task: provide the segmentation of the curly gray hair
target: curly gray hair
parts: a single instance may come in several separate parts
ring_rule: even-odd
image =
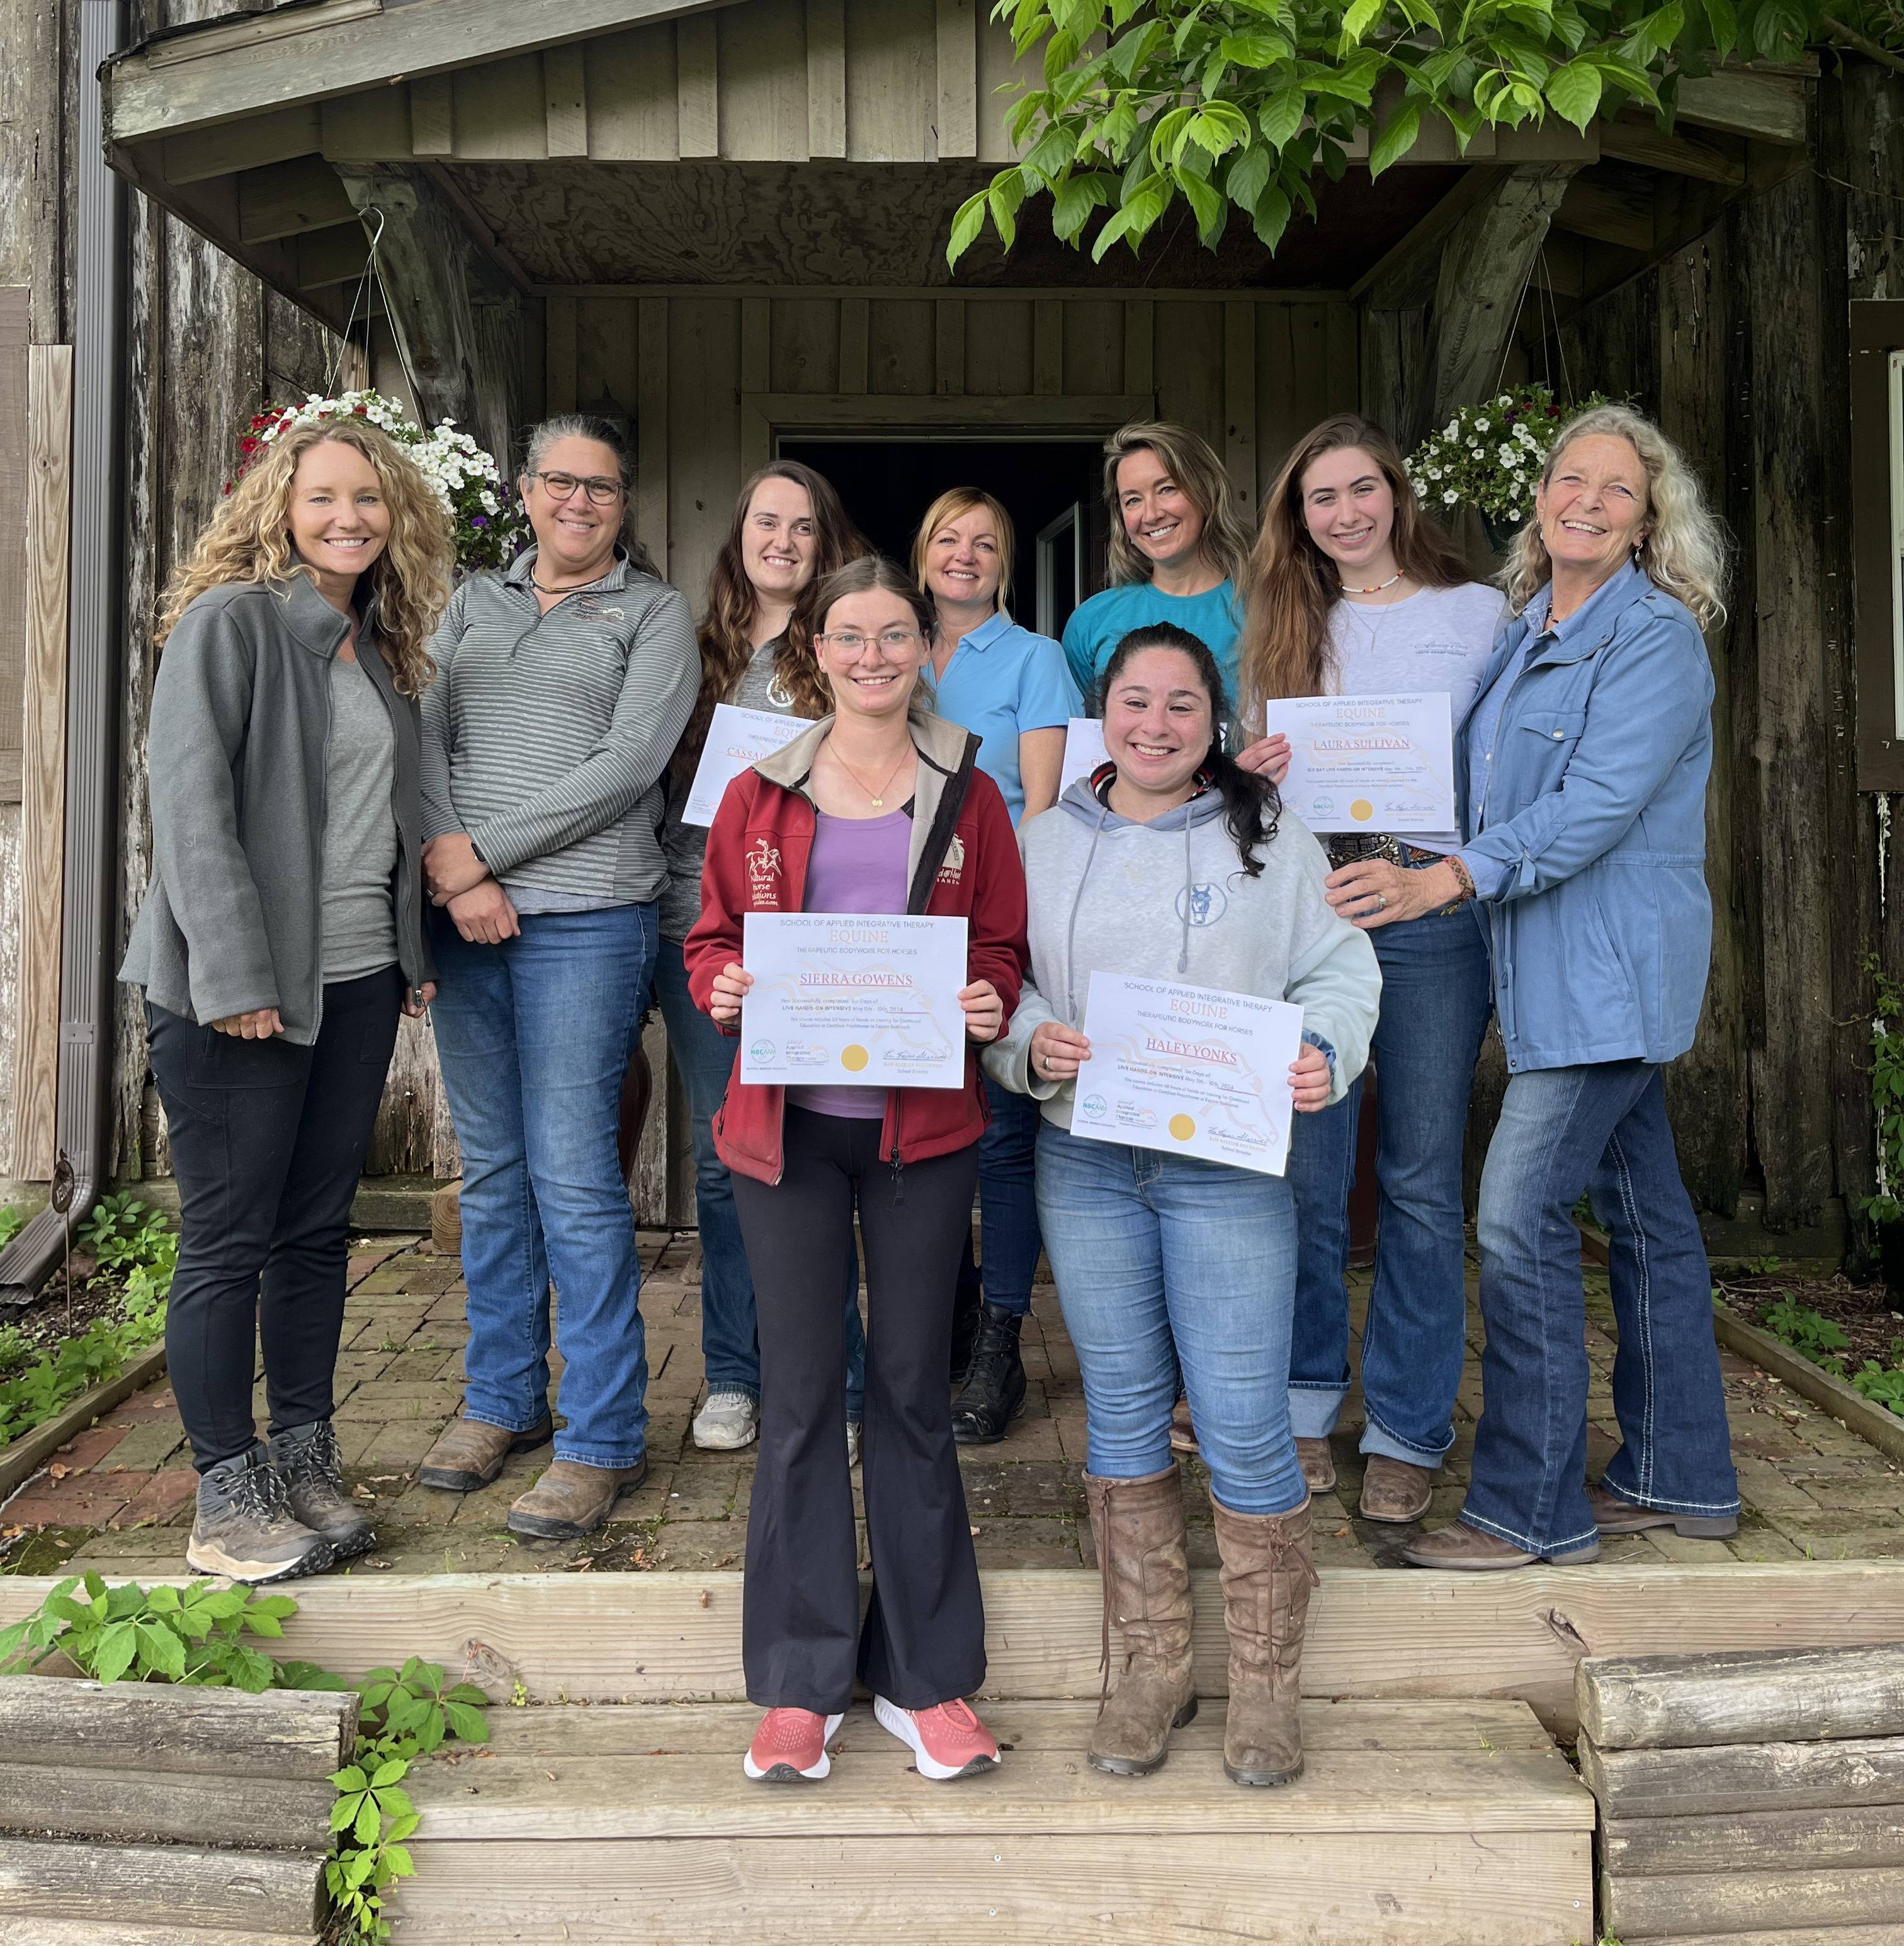
[[[1648,475],[1648,524],[1637,553],[1637,564],[1656,585],[1683,603],[1705,629],[1723,620],[1729,546],[1724,526],[1708,507],[1702,486],[1680,450],[1649,419],[1627,405],[1605,405],[1581,412],[1562,428],[1550,449],[1541,477],[1547,486],[1569,446],[1580,438],[1598,435],[1623,438],[1635,449]],[[1501,579],[1513,613],[1518,614],[1552,576],[1552,564],[1536,520],[1530,520],[1513,542]]]

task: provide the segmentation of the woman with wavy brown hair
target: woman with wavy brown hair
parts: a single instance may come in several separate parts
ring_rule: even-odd
[[[1469,912],[1430,909],[1374,934],[1384,987],[1371,1052],[1377,1083],[1379,1245],[1362,1348],[1363,1518],[1406,1524],[1426,1512],[1440,1463],[1454,1441],[1452,1414],[1466,1348],[1462,1153],[1467,1104],[1490,1000],[1486,943]],[[1280,781],[1289,761],[1287,739],[1261,737],[1266,700],[1324,694],[1446,694],[1454,727],[1472,705],[1504,611],[1499,592],[1473,579],[1450,538],[1423,512],[1392,439],[1358,416],[1339,414],[1321,422],[1295,446],[1265,499],[1260,535],[1244,583],[1247,619],[1241,651],[1241,718],[1255,737],[1238,761]],[[1336,1484],[1330,1438],[1349,1390],[1348,1218],[1362,1094],[1359,1079],[1338,1104],[1297,1126],[1288,1160],[1300,1235],[1289,1410],[1306,1477],[1318,1493]],[[1331,864],[1326,895],[1340,910],[1375,861],[1412,883],[1460,843],[1459,832],[1392,834],[1318,830]]]
[[[839,567],[870,551],[825,477],[798,462],[775,460],[743,483],[727,537],[711,570],[698,636],[702,673],[699,697],[673,764],[663,839],[669,873],[660,904],[660,944],[654,984],[672,1056],[689,1100],[703,1264],[702,1327],[706,1395],[691,1429],[697,1446],[720,1450],[743,1447],[758,1435],[760,1382],[755,1292],[737,1219],[728,1170],[716,1151],[711,1121],[725,1096],[737,1046],[695,1005],[688,992],[682,944],[700,915],[706,827],[684,822],[683,811],[716,704],[722,703],[816,720],[832,711],[832,697],[814,653],[814,604],[820,585]],[[857,1262],[845,1279],[848,1450],[857,1454],[861,1419],[865,1343],[857,1305]]]
[[[252,1583],[316,1571],[371,1546],[371,1524],[345,1491],[330,1416],[345,1291],[348,1222],[394,1047],[399,1014],[420,1015],[436,991],[423,919],[418,697],[432,675],[428,641],[448,595],[454,554],[448,513],[416,466],[379,430],[349,420],[303,425],[280,435],[217,511],[164,599],[148,746],[153,873],[119,977],[145,990],[152,1067],[166,1114],[183,1225],[165,1333],[170,1376],[200,1475],[188,1566]],[[260,1338],[270,1412],[269,1444],[258,1439],[250,1398]]]

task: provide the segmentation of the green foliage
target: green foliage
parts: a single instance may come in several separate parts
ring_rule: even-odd
[[[27,1219],[26,1213],[17,1207],[9,1206],[0,1209],[0,1247],[3,1247],[14,1238],[24,1226]]]
[[[1042,50],[1043,85],[1025,91],[1009,108],[1006,126],[1022,160],[960,207],[946,252],[954,264],[989,222],[1008,249],[1025,198],[1049,194],[1055,234],[1077,246],[1102,209],[1092,248],[1097,260],[1120,240],[1136,253],[1173,206],[1186,208],[1206,246],[1214,248],[1235,208],[1272,252],[1297,210],[1314,215],[1313,177],[1339,179],[1364,142],[1371,176],[1393,165],[1437,119],[1451,128],[1461,153],[1484,128],[1562,119],[1581,129],[1639,103],[1670,128],[1680,76],[1705,75],[1727,56],[1786,60],[1834,34],[1818,0],[997,0],[994,16],[1009,21],[1021,59]],[[1887,0],[1856,0],[1831,17],[1883,42],[1897,28]]]
[[[182,1589],[107,1584],[91,1573],[59,1583],[36,1613],[0,1632],[0,1673],[32,1669],[57,1652],[103,1683],[130,1679],[238,1688],[255,1694],[271,1688],[357,1689],[362,1704],[355,1760],[330,1778],[338,1793],[329,1821],[335,1842],[326,1867],[326,1890],[341,1920],[345,1946],[379,1946],[391,1935],[382,1903],[387,1888],[416,1869],[407,1843],[420,1821],[403,1784],[413,1761],[451,1741],[487,1741],[484,1693],[470,1685],[449,1682],[442,1667],[413,1657],[400,1670],[374,1669],[354,1685],[308,1662],[274,1660],[242,1639],[247,1634],[275,1640],[297,1606],[291,1598],[197,1580]]]
[[[1810,1361],[1839,1376],[1843,1376],[1843,1360],[1837,1355],[1849,1348],[1850,1340],[1842,1328],[1816,1311],[1785,1297],[1770,1306],[1761,1314],[1762,1325]]]
[[[82,1393],[119,1375],[129,1361],[163,1336],[165,1306],[176,1262],[178,1239],[159,1212],[124,1194],[105,1199],[76,1238],[94,1253],[102,1268],[123,1274],[125,1282],[119,1318],[100,1317],[51,1350],[38,1354],[16,1327],[0,1330],[0,1448],[51,1417]]]
[[[1904,1031],[1893,1030],[1904,1012],[1904,984],[1884,972],[1875,956],[1867,958],[1865,968],[1872,978],[1876,998],[1871,1039],[1871,1083],[1877,1144],[1878,1194],[1860,1200],[1861,1210],[1875,1224],[1904,1221]]]
[[[1866,1359],[1859,1370],[1851,1376],[1850,1383],[1862,1396],[1901,1417],[1904,1417],[1904,1361],[1899,1361],[1894,1369],[1887,1370],[1875,1361]],[[1894,1340],[1892,1349],[1894,1359],[1899,1347]]]

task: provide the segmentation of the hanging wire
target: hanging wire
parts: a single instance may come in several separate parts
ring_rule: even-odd
[[[355,289],[336,355],[326,375],[326,392],[329,396],[338,376],[360,306],[363,310],[366,351],[372,325],[369,301],[372,286],[382,301],[385,317],[392,320],[391,332],[419,424],[426,418],[422,390],[413,367],[403,333],[394,323],[396,314],[382,273],[379,248],[387,221],[385,212],[377,205],[367,205],[360,215],[376,219],[376,227],[371,233],[365,267]]]

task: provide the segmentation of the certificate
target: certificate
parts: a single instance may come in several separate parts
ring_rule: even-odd
[[[1102,720],[1074,717],[1068,721],[1059,787],[1060,797],[1078,778],[1087,778],[1107,758]]]
[[[712,823],[728,783],[754,764],[779,749],[813,726],[808,719],[722,703],[716,706],[682,816],[683,823],[709,827]]]
[[[1256,996],[1098,971],[1091,975],[1083,1027],[1093,1052],[1077,1073],[1071,1131],[1074,1135],[1202,1158],[1272,1175],[1284,1173],[1293,1099],[1288,1072],[1300,1052],[1303,1012],[1300,1006]]]
[[[957,994],[967,984],[967,922],[963,918],[848,914],[743,914],[743,963],[754,980],[742,1003],[740,1073],[743,1083],[956,1089],[965,1085],[966,1020]]]
[[[1455,830],[1451,704],[1446,692],[1413,695],[1312,697],[1277,700],[1266,705],[1266,734],[1286,734],[1291,747],[1290,765],[1281,789],[1281,802],[1313,831],[1446,833]]]

